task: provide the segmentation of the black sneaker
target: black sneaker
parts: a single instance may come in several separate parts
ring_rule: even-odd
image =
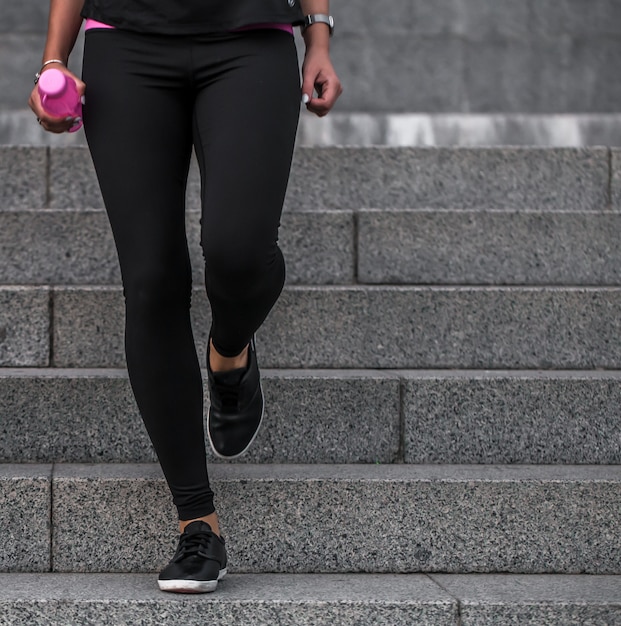
[[[163,591],[183,593],[198,593],[213,592],[216,588],[217,584],[227,573],[227,559],[224,539],[215,534],[208,523],[199,520],[189,523],[180,537],[177,551],[172,560],[159,575],[158,582],[159,588]]]
[[[208,382],[210,394],[210,405],[208,417],[208,435],[211,446],[216,456],[225,459],[234,459],[245,453],[255,439],[263,418],[264,402],[256,356],[255,342],[253,337],[248,348],[248,363],[247,367],[224,372],[212,372],[209,366],[209,353],[207,356]]]

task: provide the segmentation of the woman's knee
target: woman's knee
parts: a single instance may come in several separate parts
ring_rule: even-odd
[[[215,285],[222,285],[233,291],[237,289],[244,290],[250,289],[262,281],[265,276],[270,274],[283,263],[281,253],[276,243],[266,246],[258,245],[247,242],[225,245],[221,242],[209,241],[204,241],[202,245],[208,283]]]

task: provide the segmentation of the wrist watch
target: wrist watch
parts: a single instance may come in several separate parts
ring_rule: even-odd
[[[331,15],[321,14],[313,14],[304,16],[304,22],[302,28],[302,33],[310,26],[316,23],[323,23],[327,24],[329,28],[330,36],[332,36],[334,31],[334,19]]]

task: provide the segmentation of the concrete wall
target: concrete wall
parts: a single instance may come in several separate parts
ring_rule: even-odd
[[[332,5],[337,24],[337,34],[333,41],[334,60],[345,84],[345,92],[337,108],[343,112],[418,112],[589,113],[618,112],[621,106],[621,0],[333,0]],[[22,109],[32,84],[32,75],[38,68],[46,28],[47,0],[0,0],[0,111]]]

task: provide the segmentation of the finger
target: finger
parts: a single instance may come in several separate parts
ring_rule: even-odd
[[[332,109],[342,90],[339,83],[326,82],[318,86],[318,95],[310,100],[307,106],[308,110],[320,116],[324,116]]]
[[[304,79],[302,86],[302,101],[305,105],[312,99],[313,95],[316,76],[311,78],[308,74]]]
[[[76,124],[75,120],[72,116],[68,118],[59,120],[60,119],[54,118],[55,119],[47,118],[48,119],[40,118],[38,119],[39,123],[45,131],[51,132],[57,134],[65,133],[72,127]]]

